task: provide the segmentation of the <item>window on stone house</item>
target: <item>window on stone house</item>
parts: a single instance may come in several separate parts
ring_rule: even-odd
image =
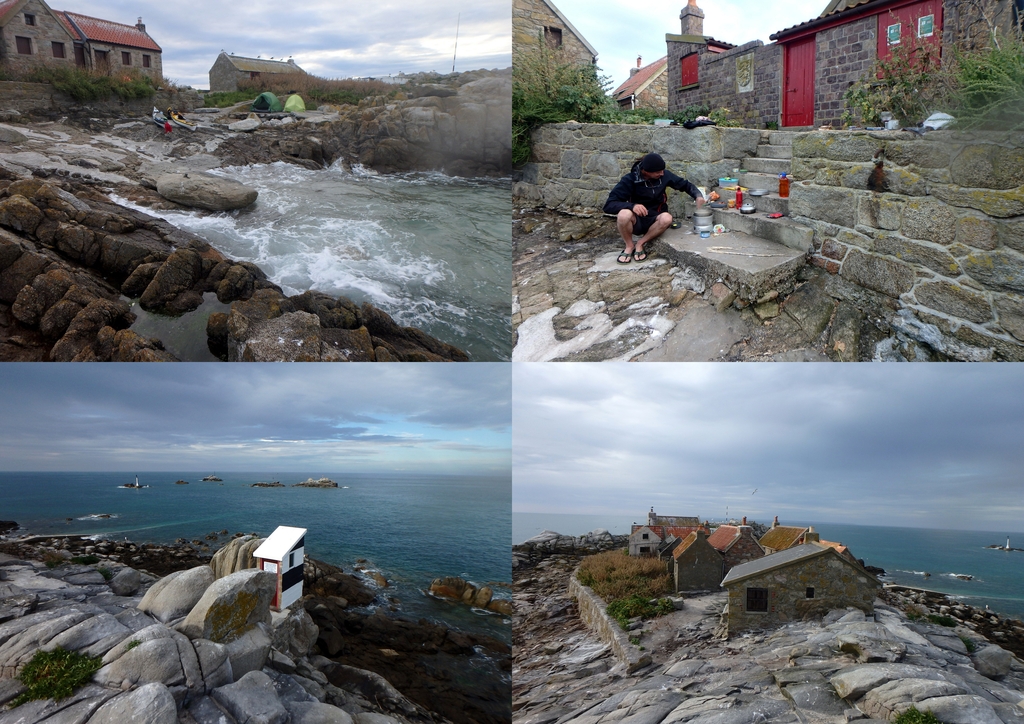
[[[645,547],[640,547],[639,552],[642,553],[649,553],[650,551],[650,547],[649,547],[643,546]]]
[[[151,56],[147,54],[142,54],[142,66],[145,68],[151,68]]]
[[[681,87],[685,87],[698,84],[699,80],[699,53],[693,53],[686,56],[681,59]]]
[[[121,53],[122,65],[127,66],[131,65],[131,52],[122,51]]]
[[[807,599],[811,599],[815,598],[815,587],[807,587],[806,589],[805,596]]]
[[[250,76],[251,81],[252,80],[259,78],[260,74],[259,72],[250,72],[249,76]]]
[[[52,50],[52,54],[54,58],[66,58],[65,48],[65,44],[61,42],[52,41],[51,44]]]
[[[25,25],[30,26],[36,26],[36,18],[34,14],[29,14],[27,12],[24,16]]]
[[[16,36],[16,45],[18,54],[27,55],[32,55],[32,43],[30,38],[24,37]]]
[[[552,49],[560,49],[563,44],[562,30],[560,28],[548,27],[544,27],[544,33],[545,41],[548,47]]]
[[[768,612],[768,589],[760,588],[746,588],[746,611],[751,612]]]
[[[649,538],[649,534],[645,533],[641,535],[643,540],[648,540]]]

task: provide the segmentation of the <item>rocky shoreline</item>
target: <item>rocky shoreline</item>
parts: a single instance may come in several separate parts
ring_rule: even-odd
[[[168,698],[152,687],[165,687],[175,708],[174,719],[146,718],[146,722],[226,723],[248,721],[264,710],[291,717],[292,723],[391,724],[410,722],[453,722],[457,724],[502,724],[509,721],[509,646],[498,639],[456,631],[435,623],[402,619],[397,602],[341,568],[307,558],[303,601],[282,614],[253,615],[260,620],[218,643],[205,629],[190,630],[183,622],[202,617],[179,602],[186,589],[197,596],[229,582],[263,599],[261,573],[247,567],[260,540],[255,535],[220,531],[199,539],[167,545],[97,540],[82,536],[23,536],[0,541],[0,707],[18,695],[20,684],[11,678],[35,649],[64,635],[76,647],[80,640],[61,633],[62,625],[86,629],[104,625],[124,635],[103,634],[101,643],[79,645],[116,667],[135,647],[116,647],[130,636],[149,640],[173,640],[181,652],[196,651],[201,674],[189,675],[189,657],[182,653],[183,679],[163,670],[130,676],[130,685],[120,697],[120,681],[105,675],[60,704],[31,702],[0,715],[0,724],[37,722],[60,711],[57,721],[87,721],[66,717],[88,711],[95,722],[114,721],[98,710],[123,699],[143,696],[166,705]],[[273,701],[256,702],[245,697],[260,689],[276,691]],[[208,677],[206,656],[219,661],[222,653],[231,662],[225,678],[223,660]],[[246,594],[229,606],[233,621]],[[174,614],[163,615],[161,606],[177,607]],[[134,659],[125,670],[140,671]]]
[[[569,595],[569,578],[583,556],[624,546],[626,538],[599,531],[578,537],[550,534],[513,547],[513,721],[525,724],[595,724],[625,719],[646,724],[700,723],[887,721],[912,705],[933,712],[941,722],[964,724],[1007,724],[1024,721],[1024,664],[1020,661],[1024,624],[929,592],[888,586],[876,603],[874,618],[852,610],[834,611],[822,620],[806,621],[728,639],[721,638],[720,616],[726,597],[721,593],[685,598],[682,609],[644,624],[630,635],[649,657],[649,664],[632,671],[612,654],[611,647],[582,623],[576,603]]]
[[[510,108],[510,71],[475,71],[408,89],[411,97],[397,100],[367,99],[356,106],[324,109],[256,123],[249,131],[228,130],[239,109],[198,114],[200,129],[169,136],[149,120],[92,117],[63,123],[0,124],[0,361],[176,361],[165,340],[141,336],[130,329],[137,317],[132,306],[167,317],[187,315],[207,305],[206,343],[213,357],[229,361],[467,361],[467,353],[411,327],[403,327],[377,307],[312,291],[288,297],[254,264],[231,260],[202,239],[156,218],[115,203],[110,195],[155,208],[185,208],[177,202],[203,207],[215,196],[231,197],[219,209],[252,202],[253,191],[205,172],[219,167],[283,161],[318,169],[335,162],[358,163],[384,172],[437,169],[470,176],[507,176],[511,169]]]

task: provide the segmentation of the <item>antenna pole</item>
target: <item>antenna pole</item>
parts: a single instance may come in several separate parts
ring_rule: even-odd
[[[457,17],[457,26],[455,40],[455,49],[453,53],[453,60],[452,73],[456,72],[455,71],[455,63],[457,52],[457,45],[461,13],[459,13]]]

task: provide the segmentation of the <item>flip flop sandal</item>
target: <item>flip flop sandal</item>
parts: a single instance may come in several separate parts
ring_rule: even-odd
[[[641,262],[645,261],[648,257],[647,252],[642,250],[635,250],[633,253],[633,257],[637,262]]]
[[[617,257],[617,262],[620,264],[627,264],[631,262],[633,257],[633,253],[624,251]]]

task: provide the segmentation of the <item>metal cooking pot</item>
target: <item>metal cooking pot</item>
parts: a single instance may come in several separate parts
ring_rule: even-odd
[[[697,233],[704,231],[712,231],[714,223],[713,214],[713,210],[706,208],[695,210],[693,217],[694,229]]]

